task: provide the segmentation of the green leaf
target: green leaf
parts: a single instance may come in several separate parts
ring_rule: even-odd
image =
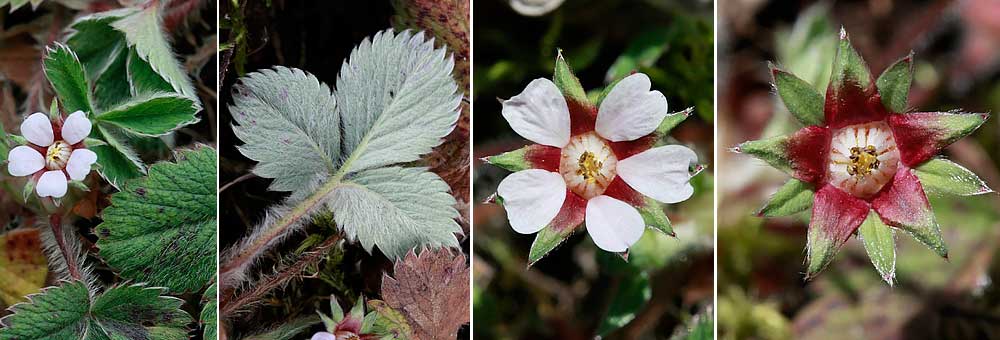
[[[314,325],[321,322],[318,316],[310,316],[308,317],[301,317],[287,322],[262,333],[244,338],[246,340],[291,340],[297,338],[301,338],[298,335],[308,330]]]
[[[84,69],[77,56],[69,47],[57,42],[54,47],[46,47],[47,54],[44,61],[44,68],[45,74],[62,103],[64,109],[68,112],[82,111],[89,116],[94,112],[91,104],[90,91]]]
[[[461,229],[454,219],[459,216],[454,207],[457,202],[449,192],[448,185],[437,176],[423,168],[390,167],[368,170],[349,176],[329,193],[326,205],[333,212],[337,225],[341,226],[348,239],[358,240],[367,251],[371,252],[375,244],[389,258],[401,257],[412,249],[427,246],[434,248],[459,246],[455,233],[461,233]]]
[[[146,171],[145,165],[131,147],[127,144],[125,135],[119,128],[103,124],[95,124],[97,133],[108,144],[91,147],[90,149],[98,155],[97,162],[100,166],[98,169],[101,176],[107,180],[113,186],[120,189],[125,182],[131,179],[140,177],[144,175]]]
[[[794,179],[790,179],[773,195],[766,205],[757,212],[757,216],[765,216],[769,217],[786,216],[801,212],[810,208],[813,204],[814,191],[811,184]]]
[[[693,316],[686,322],[685,328],[682,332],[686,333],[683,337],[683,339],[690,340],[710,340],[714,339],[714,324],[711,310],[704,310]],[[671,337],[671,339],[679,339],[679,337]]]
[[[274,191],[304,191],[318,175],[332,173],[340,162],[340,120],[336,108],[336,102],[329,88],[313,76],[300,70],[281,67],[253,72],[234,85],[233,104],[230,108],[235,122],[233,129],[236,136],[245,143],[237,148],[245,156],[258,162],[253,172],[261,177],[274,179],[269,188]]]
[[[913,77],[913,51],[909,55],[897,61],[886,69],[877,79],[876,83],[883,105],[892,112],[897,113],[901,113],[906,111],[909,91]]]
[[[188,98],[174,94],[161,93],[150,96],[137,97],[110,110],[97,116],[95,119],[113,124],[134,133],[149,136],[155,136],[167,134],[183,126],[198,122],[195,114],[198,110],[197,105]]]
[[[870,259],[884,280],[891,286],[895,275],[895,247],[894,232],[891,227],[883,223],[881,219],[876,212],[871,211],[868,216],[859,228],[859,234]]]
[[[159,6],[147,6],[145,9],[115,21],[110,25],[124,34],[129,47],[134,48],[139,57],[148,63],[151,68],[172,86],[173,90],[197,102],[197,95],[186,72],[176,59],[164,32],[159,17]]]
[[[946,159],[940,158],[934,158],[922,164],[914,169],[916,174],[925,190],[930,194],[949,194],[963,196],[968,196],[984,194],[993,192],[993,190],[981,179],[974,173],[958,164]]]
[[[624,78],[632,72],[638,70],[642,67],[652,67],[668,48],[668,44],[670,37],[670,29],[660,27],[644,31],[631,41],[624,51],[615,61],[606,73],[605,78],[607,81]],[[595,103],[599,107],[599,102]]]
[[[379,300],[369,300],[368,307],[374,311],[378,316],[371,332],[379,336],[384,340],[389,339],[396,339],[400,340],[411,339],[413,332],[412,327],[408,324],[404,315],[390,307],[386,302]]]
[[[62,286],[46,288],[42,293],[32,296],[30,302],[12,306],[14,314],[0,320],[7,328],[0,328],[0,340],[63,339],[124,339],[179,340],[188,338],[188,325],[193,319],[179,307],[184,303],[180,299],[164,296],[161,288],[148,288],[142,285],[115,286],[100,294],[91,294],[83,282],[65,282]]]
[[[854,48],[851,43],[845,29],[841,28],[837,51],[834,61],[830,84],[834,91],[839,91],[845,83],[851,83],[856,84],[863,89],[867,89],[871,85],[872,77],[867,65],[860,55]]]
[[[574,102],[578,105],[586,107],[592,106],[587,97],[586,92],[583,88],[579,80],[574,74],[572,70],[562,55],[562,50],[558,50],[555,65],[553,77],[553,81],[563,94],[568,101]]]
[[[824,97],[811,85],[792,74],[776,68],[774,65],[769,65],[774,79],[774,85],[780,98],[781,98],[787,109],[804,125],[822,125],[824,118]]]
[[[390,30],[376,34],[370,41],[363,41],[344,64],[338,77],[335,96],[343,125],[343,149],[348,158],[342,166],[341,173],[351,173],[374,168],[418,160],[421,155],[428,153],[452,131],[459,117],[459,106],[462,98],[451,75],[454,63],[443,48],[435,49],[433,41],[427,40],[422,32],[414,34],[408,31],[395,34]]]
[[[127,54],[121,51],[114,59],[104,72],[100,74],[95,82],[94,95],[96,104],[98,108],[105,110],[113,106],[126,101],[131,96],[129,83],[126,77],[126,70]],[[95,76],[91,74],[91,79]]]
[[[133,8],[122,9],[97,13],[81,17],[71,24],[72,31],[67,39],[67,43],[78,56],[84,67],[91,81],[105,72],[126,47],[124,35],[110,26],[113,21],[135,12]]]
[[[193,150],[185,150],[177,153],[177,163],[162,162],[151,166],[148,177],[126,183],[121,192],[111,195],[111,206],[103,211],[103,222],[95,228],[101,257],[124,278],[166,287],[175,293],[189,292],[199,290],[213,278],[216,271],[216,153],[211,147],[201,146]]]
[[[169,83],[154,70],[149,63],[138,56],[137,50],[133,48],[128,51],[127,70],[127,79],[133,86],[130,93],[134,96],[151,93],[170,92],[174,92],[173,86]]]
[[[597,333],[603,336],[623,326],[635,318],[635,316],[648,301],[651,298],[652,292],[650,285],[649,275],[645,272],[632,273],[627,274],[620,278],[617,291],[613,295],[607,314],[600,326]]]
[[[217,315],[218,317],[217,283],[213,283],[204,293],[202,299],[204,305],[201,312],[200,321],[203,328],[203,339],[217,339]]]
[[[577,226],[562,228],[558,229],[554,228],[550,225],[543,228],[537,233],[529,251],[528,260],[528,266],[530,267],[564,242],[573,232]]]

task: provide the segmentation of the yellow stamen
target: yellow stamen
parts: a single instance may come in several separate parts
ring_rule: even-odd
[[[870,175],[872,171],[878,169],[880,162],[877,158],[878,154],[876,149],[873,145],[869,145],[864,148],[857,147],[853,147],[850,149],[851,153],[850,158],[851,162],[847,166],[847,174],[860,178]]]
[[[579,156],[578,163],[579,169],[576,170],[577,175],[581,175],[588,183],[592,183],[596,182],[596,177],[600,175],[600,171],[604,163],[597,161],[595,155],[589,151],[585,151]]]

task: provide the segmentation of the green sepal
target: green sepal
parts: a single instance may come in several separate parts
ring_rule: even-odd
[[[875,211],[870,211],[868,216],[859,228],[859,233],[861,240],[872,263],[885,281],[891,286],[895,275],[895,247],[894,232],[892,228],[884,223]]]
[[[812,85],[790,73],[779,69],[769,63],[776,91],[787,109],[800,122],[805,125],[822,125],[824,121],[824,98]]]
[[[53,97],[48,113],[49,113],[49,119],[53,121],[61,120],[61,116],[58,109],[58,102],[57,98]]]
[[[360,295],[357,299],[355,304],[352,308],[349,313],[349,317],[359,319],[359,320],[363,318],[365,313],[364,310],[365,305],[364,300],[364,296]]]
[[[941,158],[934,158],[922,164],[914,169],[914,173],[919,179],[925,191],[929,194],[949,194],[963,196],[968,196],[984,194],[993,192],[994,191],[980,178],[976,174],[962,166],[949,160]]]
[[[89,192],[91,190],[90,189],[86,184],[81,181],[77,181],[73,180],[75,181],[70,181],[68,182],[68,186],[85,192]]]
[[[379,300],[370,300],[368,303],[368,308],[378,315],[374,323],[371,327],[371,333],[381,336],[384,339],[405,339],[413,334],[412,328],[408,323],[405,316],[391,307],[386,302]]]
[[[765,139],[745,142],[737,146],[733,151],[750,155],[755,157],[765,162],[771,166],[788,173],[792,173],[792,165],[786,150],[790,136],[779,136]]]
[[[484,161],[492,165],[514,172],[532,168],[531,167],[526,158],[527,151],[531,146],[529,145],[516,150],[511,151],[496,155],[483,158]]]
[[[757,216],[768,217],[786,216],[798,213],[809,209],[813,204],[813,199],[815,193],[811,184],[795,179],[791,179],[786,182],[756,214]]]
[[[12,144],[17,145],[26,145],[29,143],[26,138],[22,136],[14,134],[8,134],[7,137]]]
[[[644,197],[644,203],[642,207],[638,207],[638,210],[646,226],[650,228],[670,236],[675,237],[676,233],[673,231],[671,222],[666,214],[663,210],[661,205],[656,201],[648,197]]]
[[[22,192],[22,197],[26,204],[33,193],[37,184],[37,180],[32,176],[26,181],[25,186]]]
[[[561,49],[557,51],[557,57],[554,68],[553,81],[567,99],[575,102],[583,106],[589,107],[591,105],[585,91],[582,86],[579,80],[572,71],[569,65],[565,60]]]
[[[610,92],[624,77],[613,80],[610,84],[609,84],[603,88],[599,94],[592,98],[594,103],[595,107],[600,107],[601,104]]]
[[[332,332],[336,328],[337,322],[332,319],[323,313],[319,311],[316,312],[319,316],[325,328],[328,332]],[[341,313],[343,313],[342,310]]]
[[[886,69],[877,79],[876,84],[884,106],[894,113],[901,113],[906,111],[909,91],[913,77],[913,65],[912,61],[914,53],[911,51],[909,55],[897,61]]]
[[[580,225],[567,227],[557,230],[551,226],[547,226],[538,232],[534,241],[529,251],[528,260],[528,267],[530,267],[564,242]]]
[[[372,332],[378,319],[378,314],[373,311],[365,315],[362,322],[360,329],[360,334],[368,334]]]
[[[661,122],[655,131],[655,133],[662,135],[667,135],[670,131],[689,117],[693,111],[695,107],[690,107],[686,109],[678,112],[667,114]]]
[[[897,226],[901,229],[929,248],[942,258],[948,258],[949,251],[941,233],[940,226],[937,222],[932,210],[930,210],[922,213],[930,214],[930,220],[928,225],[921,226],[917,225],[911,226],[903,225]]]
[[[836,54],[834,61],[828,90],[839,91],[846,82],[852,82],[858,85],[863,89],[867,89],[871,86],[872,76],[867,65],[860,55],[854,48],[851,43],[845,29],[842,27],[840,31],[840,37]]]
[[[826,233],[820,226],[813,226],[811,222],[807,232],[807,265],[806,280],[810,280],[825,268],[833,259],[839,251],[840,245],[836,244],[836,241],[826,235]]]
[[[92,113],[91,96],[88,83],[83,66],[75,53],[67,46],[57,42],[53,47],[46,47],[47,53],[43,63],[45,74],[61,102],[64,109],[68,112],[82,111],[88,114]]]
[[[345,316],[344,312],[338,300],[335,296],[331,295],[330,300],[331,313],[334,323],[338,322],[344,318]]]
[[[104,141],[99,139],[88,137],[84,139],[84,145],[88,147],[107,145],[107,142]]]

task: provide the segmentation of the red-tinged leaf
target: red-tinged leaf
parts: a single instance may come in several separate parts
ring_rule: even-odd
[[[989,115],[984,113],[919,112],[919,113],[896,114],[889,117],[888,122],[900,151],[902,163],[910,167],[916,167],[941,152],[942,149],[961,138],[966,136],[976,130],[988,119]]]
[[[485,161],[491,164],[513,172],[530,169],[540,169],[558,173],[560,165],[561,149],[555,147],[537,144],[532,144],[516,150],[493,156],[486,157]]]
[[[735,151],[751,155],[766,162],[770,165],[785,172],[802,181],[820,185],[826,172],[828,152],[831,138],[829,129],[818,126],[808,126],[789,136],[782,136],[762,140],[745,142],[735,148]]]
[[[831,185],[826,185],[816,193],[807,238],[807,280],[813,277],[828,265],[842,246],[858,228],[867,216],[870,208],[868,203]]]
[[[827,91],[824,109],[825,122],[831,127],[836,128],[883,119],[888,114],[882,106],[881,100],[878,96],[874,80],[865,62],[851,44],[845,31],[841,29],[840,39]]]
[[[411,327],[416,339],[453,339],[461,326],[469,321],[469,269],[463,254],[454,255],[448,249],[440,250],[423,250],[418,257],[412,249],[402,260],[395,262],[393,277],[384,274],[382,284],[382,297],[390,307],[404,316]]]
[[[897,227],[913,235],[916,239],[929,247],[942,257],[947,257],[947,250],[933,212],[918,177],[908,167],[901,167],[897,172],[892,181],[885,186],[871,201],[872,207],[887,225]]]
[[[531,266],[557,247],[569,237],[585,220],[585,212],[587,201],[578,195],[567,189],[566,198],[559,212],[548,225],[536,234],[536,237],[529,251],[528,262],[528,266]]]

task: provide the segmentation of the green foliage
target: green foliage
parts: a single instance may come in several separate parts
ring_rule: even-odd
[[[189,79],[186,72],[175,58],[163,31],[159,17],[160,6],[147,6],[143,10],[124,17],[111,23],[112,27],[123,33],[128,44],[138,55],[142,60],[148,63],[151,68],[172,86],[173,90],[193,100],[197,99],[194,88]]]
[[[309,329],[314,325],[320,323],[320,318],[317,316],[308,316],[294,319],[282,324],[262,333],[244,338],[246,340],[289,340],[299,338],[298,336],[305,331]]]
[[[44,63],[45,74],[60,99],[64,108],[67,112],[84,111],[89,117],[94,111],[91,105],[89,88],[83,67],[76,54],[65,45],[57,43],[54,48],[47,48],[47,53]]]
[[[623,276],[618,279],[617,290],[612,299],[608,311],[597,332],[603,336],[610,332],[623,326],[635,318],[636,313],[640,311],[642,306],[648,302],[652,295],[652,291],[650,285],[649,274],[642,272],[637,273],[631,273]]]
[[[100,294],[92,294],[84,283],[76,281],[49,288],[32,297],[30,302],[16,305],[12,309],[14,313],[1,321],[7,327],[0,329],[0,339],[7,340],[56,339],[124,339],[179,340],[188,338],[188,326],[193,319],[179,308],[183,301],[172,297],[161,296],[162,290],[158,288],[148,288],[142,285],[129,285],[112,287]]]
[[[241,79],[231,109],[237,122],[233,132],[246,143],[239,149],[244,155],[259,162],[254,171],[262,176],[276,179],[271,189],[294,192],[293,197],[310,197],[303,202],[322,202],[333,212],[338,224],[350,239],[357,239],[370,252],[375,244],[389,257],[401,257],[410,249],[421,246],[459,246],[455,235],[462,231],[454,220],[458,214],[447,184],[425,168],[392,166],[415,161],[439,144],[454,127],[459,115],[460,96],[450,74],[454,63],[420,33],[383,31],[362,42],[345,63],[337,80],[337,90],[330,94],[328,87],[304,72],[285,68],[262,71]],[[318,178],[326,178],[325,183],[315,184]]]
[[[96,120],[110,123],[134,133],[143,135],[152,136],[164,135],[186,125],[192,124],[198,120],[195,115],[198,110],[198,106],[188,98],[173,94],[162,93],[146,97],[137,97],[105,112],[96,117]]]
[[[409,339],[413,331],[407,322],[403,314],[391,308],[386,302],[379,300],[368,301],[368,305],[378,316],[372,328],[372,332],[381,336],[381,339]]]
[[[214,283],[206,289],[203,295],[202,300],[204,304],[200,316],[200,320],[203,331],[203,340],[218,339],[218,333],[217,320],[218,314],[217,283]]]
[[[884,280],[892,286],[895,275],[895,245],[894,232],[890,226],[884,224],[878,214],[871,210],[868,216],[859,228],[858,232],[870,259]]]
[[[177,163],[159,163],[151,167],[148,177],[127,183],[120,192],[111,196],[111,206],[103,211],[103,223],[96,227],[95,232],[99,238],[98,245],[101,255],[109,265],[119,270],[122,277],[165,287],[176,293],[198,291],[214,276],[216,267],[216,152],[208,146],[201,146],[196,149],[177,152]]]

